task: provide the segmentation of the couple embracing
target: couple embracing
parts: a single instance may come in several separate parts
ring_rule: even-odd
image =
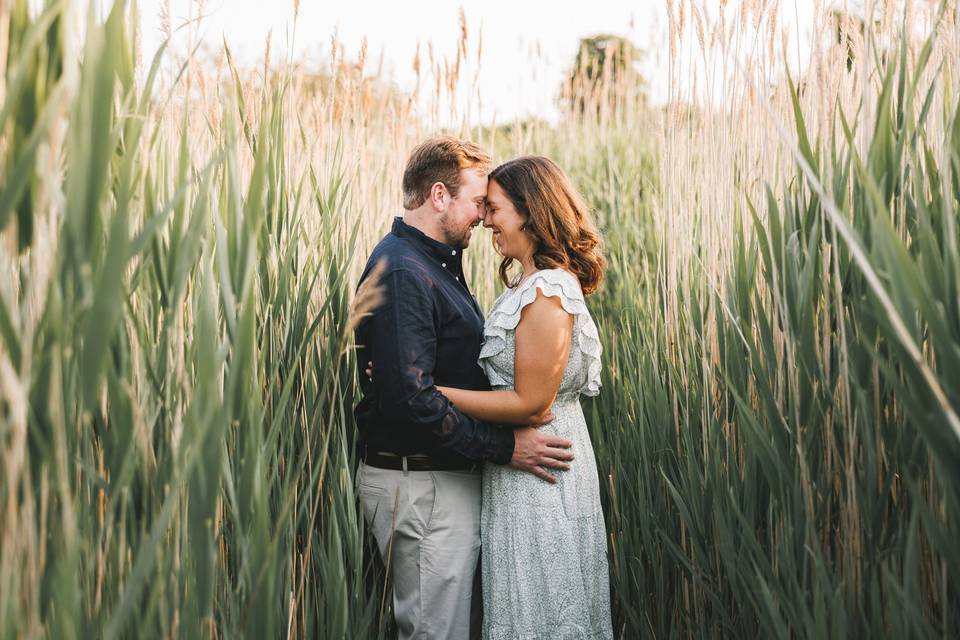
[[[375,538],[393,583],[395,615],[400,638],[468,639],[479,635],[482,600],[482,637],[489,640],[548,638],[612,638],[605,534],[596,462],[578,397],[599,393],[601,345],[583,297],[596,289],[606,267],[587,208],[563,171],[547,157],[521,157],[491,169],[491,157],[471,142],[446,137],[427,140],[410,154],[403,177],[404,213],[370,255],[361,284],[380,266],[383,301],[357,328],[358,361],[370,364],[361,381],[363,397],[355,411],[362,451],[357,480],[365,518]],[[480,223],[492,232],[502,260],[498,274],[507,286],[485,319],[463,276],[462,254]],[[508,272],[515,261],[522,270],[508,281]]]

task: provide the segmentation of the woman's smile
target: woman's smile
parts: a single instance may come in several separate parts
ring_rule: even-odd
[[[520,260],[526,255],[532,252],[532,240],[522,231],[525,220],[517,211],[514,205],[495,181],[491,180],[488,184],[487,198],[485,204],[486,212],[483,223],[493,234],[496,249],[504,256]]]

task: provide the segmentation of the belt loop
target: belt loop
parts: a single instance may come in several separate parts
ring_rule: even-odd
[[[402,456],[402,468],[404,476],[408,476],[408,460],[407,456]]]

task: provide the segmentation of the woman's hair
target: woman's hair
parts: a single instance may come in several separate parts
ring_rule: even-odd
[[[525,222],[524,229],[534,237],[534,263],[538,269],[563,268],[575,274],[585,295],[596,291],[603,277],[606,261],[600,250],[600,235],[592,221],[586,204],[561,168],[550,159],[540,156],[524,156],[507,162],[495,168],[489,175],[489,180],[497,182]],[[500,278],[509,287],[507,272],[514,258],[504,257],[499,268]]]

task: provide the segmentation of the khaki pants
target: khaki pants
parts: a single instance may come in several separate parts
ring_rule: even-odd
[[[388,568],[394,590],[394,609],[400,640],[415,639],[469,640],[471,623],[471,601],[480,545],[481,475],[479,471],[396,471],[377,468],[360,463],[358,481],[365,519],[375,538],[384,563]]]

